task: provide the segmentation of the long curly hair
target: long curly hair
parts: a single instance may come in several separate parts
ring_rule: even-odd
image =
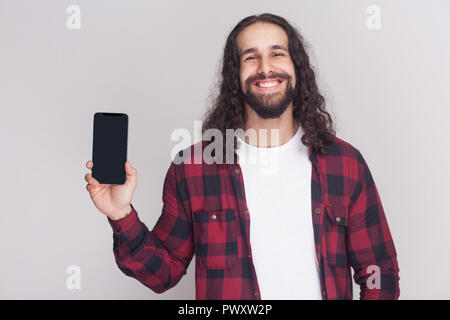
[[[268,13],[249,16],[243,19],[236,25],[227,38],[221,63],[222,71],[218,83],[220,90],[219,94],[215,97],[211,106],[203,116],[202,129],[202,134],[209,129],[218,129],[222,134],[223,140],[223,156],[231,148],[229,139],[226,141],[226,129],[234,129],[243,128],[244,122],[244,99],[239,77],[240,61],[236,44],[236,38],[243,29],[257,22],[263,22],[275,24],[283,28],[288,35],[288,49],[295,68],[296,84],[293,102],[293,119],[302,126],[304,134],[301,139],[302,143],[306,146],[312,146],[318,153],[326,153],[326,148],[333,140],[335,132],[330,114],[325,110],[325,99],[319,92],[316,82],[315,72],[310,64],[309,58],[304,46],[305,42],[299,32],[282,17]],[[235,135],[233,141],[233,148],[237,147],[237,140]]]

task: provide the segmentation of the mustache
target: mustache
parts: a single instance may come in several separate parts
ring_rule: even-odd
[[[278,78],[286,80],[292,79],[290,78],[292,77],[284,73],[274,73],[269,76],[259,75],[249,77],[245,82],[247,86],[250,86],[254,81],[259,80],[274,79]]]

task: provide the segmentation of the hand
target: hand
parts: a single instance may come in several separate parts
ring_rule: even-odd
[[[131,166],[130,162],[126,161],[125,165],[126,175],[126,180],[123,185],[101,184],[94,178],[93,178],[91,173],[86,174],[85,177],[87,184],[86,188],[89,193],[92,200],[97,209],[111,219],[116,220],[120,219],[128,215],[131,211],[131,202],[137,183],[137,170]],[[88,169],[92,169],[93,165],[93,161],[89,161],[85,164]]]

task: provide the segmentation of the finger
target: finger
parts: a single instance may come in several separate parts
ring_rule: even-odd
[[[128,175],[133,176],[131,175],[136,175],[137,171],[131,164],[128,160],[127,162],[126,160],[125,167],[127,175],[128,177]]]
[[[88,184],[86,185],[86,189],[91,195],[92,193],[97,187],[98,186],[94,186],[90,184]]]
[[[134,184],[136,184],[137,178],[137,170],[133,167],[129,161],[126,161],[125,166],[126,172],[126,176],[127,182],[129,181]]]
[[[93,176],[89,173],[85,175],[85,179],[88,184],[90,184],[95,187],[99,185],[99,183],[95,178],[91,177]]]
[[[93,162],[91,161],[89,161],[86,163],[86,167],[89,169],[91,169],[93,166]]]

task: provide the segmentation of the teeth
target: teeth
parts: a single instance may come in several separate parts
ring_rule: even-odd
[[[257,84],[258,86],[263,88],[272,87],[277,85],[280,83],[277,81],[273,81],[275,82],[271,82],[261,83],[261,82]]]

